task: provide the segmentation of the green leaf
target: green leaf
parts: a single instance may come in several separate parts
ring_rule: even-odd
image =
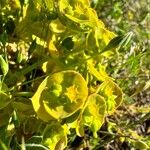
[[[123,39],[124,36],[118,36],[114,38],[113,38],[104,49],[103,52],[117,48]]]
[[[59,59],[54,56],[54,58],[50,58],[47,62],[43,63],[43,64],[42,68],[45,73],[50,74],[64,70],[64,65]]]
[[[6,44],[8,40],[8,36],[6,32],[3,32],[0,36],[0,41],[3,45],[7,45]]]
[[[149,148],[150,147],[146,144],[147,143],[141,140],[137,140],[139,141],[132,141],[132,145],[133,143],[134,148],[144,150],[148,150]]]
[[[15,117],[16,123],[19,119],[19,121],[26,121],[24,120],[28,121],[29,117],[33,115],[35,115],[31,100],[26,98],[20,97],[16,97],[12,103],[11,103],[13,108],[14,108],[16,112]]]
[[[81,110],[78,110],[77,112],[72,115],[68,117],[63,119],[63,122],[67,125],[68,129],[74,128],[75,130],[77,128],[77,124],[80,119],[81,114]],[[81,135],[79,134],[78,134],[79,136]]]
[[[97,137],[97,132],[100,128],[102,125],[104,121],[105,114],[106,108],[106,103],[103,97],[97,94],[91,94],[88,98],[87,107],[86,107],[84,112],[83,115],[83,119],[84,125],[89,126],[91,130],[93,133],[94,137]]]
[[[0,138],[0,150],[8,150],[8,148],[5,144],[4,142],[3,144],[3,140],[2,142]]]
[[[48,124],[44,131],[43,136],[43,143],[52,150],[62,150],[66,147],[67,143],[67,131],[68,133],[67,129],[68,130],[66,125],[63,125],[63,126],[58,123],[51,123],[49,126]]]
[[[65,27],[60,21],[59,19],[56,19],[52,21],[51,22],[49,26],[52,32],[53,31],[55,33],[63,33],[64,32],[66,28]]]
[[[113,32],[110,31],[105,28],[102,28],[102,36],[104,41],[106,45],[116,36]]]
[[[130,32],[126,34],[125,33],[124,37],[119,45],[119,48],[124,47],[126,47],[128,45],[132,38],[133,34],[133,32]]]
[[[21,51],[17,51],[17,63],[21,63],[23,60],[23,55]]]
[[[13,108],[22,112],[25,111],[29,111],[33,110],[32,104],[31,100],[26,98],[20,97],[16,98],[15,99],[12,104],[12,106],[15,107]]]
[[[112,39],[108,44],[103,50],[103,52],[110,50],[112,50],[118,47],[119,50],[121,47],[126,47],[131,40],[131,39],[133,35],[133,34],[134,33],[130,32],[125,35],[118,36]]]
[[[0,81],[0,89],[3,93],[4,91],[4,93],[9,91],[9,89],[5,83]]]
[[[9,68],[8,63],[6,62],[2,56],[1,54],[0,57],[0,65],[4,76],[6,76],[7,72],[8,74]]]
[[[26,143],[30,144],[34,143],[35,144],[41,143],[43,138],[42,136],[35,136],[37,135],[33,136],[28,140],[27,141]]]
[[[8,2],[8,0],[1,0],[0,3],[0,8],[6,7],[5,6]]]
[[[3,109],[5,107],[12,101],[9,96],[5,93],[1,91],[0,92],[0,109]]]
[[[51,120],[53,118],[57,119],[69,117],[70,116],[77,111],[82,107],[86,99],[88,94],[88,90],[86,82],[82,76],[77,72],[70,70],[66,71],[55,73],[47,77],[40,85],[37,91],[33,97],[32,98],[33,107],[39,118],[45,121]]]
[[[97,132],[103,124],[106,110],[106,103],[104,99],[104,98],[97,94],[91,94],[88,98],[85,104],[84,108],[83,108],[75,114],[71,116],[68,118],[66,118],[67,122],[65,122],[69,128],[75,128],[76,130],[76,134],[81,137],[85,136],[84,135],[84,126],[88,126],[91,130],[93,133],[94,137],[97,137]]]

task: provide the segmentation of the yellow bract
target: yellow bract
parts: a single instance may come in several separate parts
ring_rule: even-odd
[[[123,98],[123,94],[121,89],[120,89],[116,83],[115,83],[110,79],[109,79],[105,81],[99,86],[99,93],[105,97],[107,101],[107,108],[108,114],[112,114],[117,107],[120,106],[121,103]]]
[[[100,68],[100,71],[99,71],[95,68],[93,63],[92,60],[89,60],[87,64],[87,66],[89,73],[95,77],[99,80],[101,81],[105,81],[109,79],[113,79],[112,78],[108,76],[108,75],[104,70]]]
[[[67,134],[68,130],[66,125],[63,125],[62,127],[62,125],[58,123],[54,123],[52,122],[49,126],[48,124],[44,131],[43,136],[43,143],[52,150],[63,150],[67,145]]]
[[[70,116],[82,107],[83,107],[84,104],[88,94],[88,90],[86,82],[82,76],[77,72],[69,70],[67,71],[63,71],[56,73],[53,74],[47,77],[40,85],[35,94],[32,98],[33,107],[39,118],[45,121],[47,121],[51,120],[55,118],[56,119],[66,118],[66,117]]]

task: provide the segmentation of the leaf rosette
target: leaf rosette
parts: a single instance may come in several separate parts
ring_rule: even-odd
[[[78,110],[83,107],[83,106],[88,95],[88,90],[87,85],[83,77],[77,72],[68,70],[69,71],[63,71],[55,73],[49,76],[41,83],[32,99],[33,107],[39,118],[45,121],[47,121],[55,119],[62,119],[70,116],[76,112]]]

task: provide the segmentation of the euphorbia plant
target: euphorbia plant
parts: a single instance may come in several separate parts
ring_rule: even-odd
[[[11,97],[7,96],[6,92],[1,92],[0,94],[4,96],[2,101],[6,101],[7,98],[9,102],[4,104],[0,109],[5,109],[11,105],[13,106],[14,112],[13,117],[16,116],[16,111],[22,125],[24,120],[27,119],[27,111],[30,110],[29,116],[43,123],[44,129],[39,131],[42,135],[42,140],[39,142],[51,149],[64,149],[67,145],[67,135],[70,134],[71,129],[75,129],[77,136],[84,136],[84,127],[86,126],[93,132],[93,136],[97,138],[97,132],[101,127],[104,122],[104,118],[108,115],[112,114],[121,103],[122,99],[122,92],[121,90],[114,81],[105,71],[105,67],[102,63],[104,59],[111,57],[113,50],[117,47],[113,45],[111,40],[117,36],[114,33],[109,31],[98,17],[94,9],[90,7],[90,0],[38,0],[34,1],[30,1],[26,4],[25,11],[16,29],[16,34],[28,42],[36,40],[38,46],[43,47],[48,51],[43,54],[43,51],[39,57],[43,61],[40,61],[41,68],[46,75],[46,78],[40,83],[35,92],[28,100],[26,100],[20,97],[19,99],[12,95]],[[45,24],[45,28],[41,29],[42,14],[38,13],[42,10],[46,17],[43,21]],[[28,71],[32,70],[35,66],[34,64]],[[28,147],[28,145],[25,140],[24,144]],[[21,106],[24,110],[23,112],[19,107]],[[22,72],[27,73],[28,69]],[[47,44],[42,45],[42,42]],[[13,99],[12,102],[8,99]]]
[[[111,114],[120,104],[122,100],[122,93],[120,88],[114,82],[112,78],[108,76],[101,62],[103,58],[109,56],[110,51],[105,51],[105,49],[108,44],[115,36],[115,34],[106,29],[103,22],[99,20],[94,10],[90,6],[90,2],[87,0],[78,0],[74,1],[64,0],[60,0],[55,3],[52,2],[55,7],[55,11],[57,11],[58,17],[50,22],[50,32],[51,36],[48,40],[48,49],[50,53],[50,57],[48,61],[43,64],[43,69],[48,75],[40,85],[32,98],[33,107],[38,117],[48,123],[48,127],[45,129],[43,142],[50,148],[56,149],[67,144],[67,135],[71,128],[75,128],[78,136],[84,136],[84,126],[88,126],[92,131],[94,136],[97,137],[96,133],[100,128],[104,121],[105,116]],[[54,134],[49,135],[56,126],[58,128],[58,132]],[[101,81],[101,85],[96,85],[94,81]],[[112,50],[111,48],[107,50]]]

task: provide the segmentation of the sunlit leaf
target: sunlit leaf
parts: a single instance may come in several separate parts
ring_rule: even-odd
[[[111,40],[104,49],[103,51],[105,51],[112,50],[116,48],[120,49],[122,47],[126,47],[127,45],[130,41],[132,37],[133,33],[131,32],[127,33],[129,34],[117,36],[116,38],[114,35],[112,39],[111,37]]]
[[[1,92],[5,92],[4,93],[8,91],[9,89],[7,85],[3,82],[0,81],[0,88]]]
[[[3,150],[8,150],[8,148],[2,140],[0,138],[0,149]]]
[[[124,37],[119,45],[119,48],[124,47],[126,47],[128,45],[132,38],[133,34],[133,32],[130,32],[126,34],[125,33]]]
[[[17,30],[15,30],[18,37],[24,40],[32,40],[32,36],[33,34],[36,35],[36,36],[46,40],[48,33],[49,29],[48,31],[48,23],[47,26],[42,23],[44,22],[42,22],[44,18],[43,17],[41,12],[40,14],[40,9],[43,4],[41,1],[42,4],[40,6],[38,2],[37,4],[37,1],[30,1],[28,5],[27,6],[26,14],[25,15],[23,19],[19,23],[18,25],[17,23],[16,29]]]
[[[81,20],[73,16],[66,14],[65,16],[71,20],[77,23],[82,23],[86,24],[87,23],[88,25],[88,20]]]
[[[92,63],[93,62],[88,61],[90,62],[86,65],[88,65],[88,70],[90,74],[91,74],[99,80],[102,81],[104,81],[110,78],[105,71],[101,69],[102,70],[98,71],[97,70]]]
[[[105,30],[104,28],[102,32],[104,33],[102,33],[103,37],[103,39],[106,45],[115,37],[115,34],[114,33],[110,31],[105,28]]]
[[[43,136],[43,143],[52,150],[62,150],[66,147],[67,143],[67,130],[68,130],[66,125],[63,125],[63,126],[58,123],[51,123],[49,126],[48,124],[44,131]]]
[[[54,33],[50,39],[49,38],[48,45],[48,49],[50,54],[52,58],[54,58],[58,59],[59,53],[59,52],[56,47],[55,44],[56,40],[56,36]]]
[[[13,111],[12,107],[9,105],[8,106],[2,109],[0,109],[0,127],[1,127],[8,124],[10,118]]]
[[[36,112],[38,117],[43,120],[47,122],[47,121],[55,119],[50,115],[49,115],[47,111],[45,110],[44,105],[40,99],[41,95],[41,93],[44,89],[46,85],[47,81],[45,79],[42,83],[42,86],[39,86],[38,91],[38,93],[37,91],[33,97],[32,96],[32,101],[33,107],[35,111]]]
[[[115,133],[113,132],[117,129],[116,124],[117,123],[114,123],[110,121],[109,120],[107,127],[108,125],[108,132],[111,133]]]
[[[65,29],[65,25],[64,27],[61,22],[59,22],[61,21],[57,19],[52,21],[51,21],[50,25],[49,25],[51,30],[56,33],[60,33],[64,32],[66,28]]]
[[[5,107],[12,101],[9,96],[5,93],[1,91],[0,92],[0,109],[3,109]]]
[[[93,52],[99,48],[99,43],[97,38],[97,34],[96,30],[92,30],[87,34],[86,41],[86,46],[88,50]]]
[[[76,31],[80,31],[85,32],[89,30],[89,27],[88,26],[90,25],[88,13],[86,6],[87,8],[87,6],[82,3],[87,3],[85,4],[89,3],[85,1],[85,2],[77,0],[77,1],[60,0],[59,3],[60,16],[60,20],[67,26],[71,29]]]
[[[86,43],[87,49],[91,51],[91,50],[95,52],[101,52],[101,53],[105,51],[107,50],[103,50],[105,47],[109,42],[111,40],[115,37],[115,34],[114,33],[109,31],[105,28],[104,27],[103,23],[100,23],[99,21],[98,26],[99,27],[94,27],[88,34],[86,39]]]
[[[75,125],[76,133],[77,135],[81,137],[83,137],[85,133],[84,132],[84,123],[82,114],[81,113],[76,121],[76,125],[75,123],[76,127]]]
[[[122,103],[123,94],[122,91],[118,86],[117,84],[112,81],[112,80],[109,79],[105,81],[99,86],[99,93],[105,97],[107,102],[107,109],[108,113],[112,114],[111,113]]]
[[[89,126],[91,130],[92,131],[94,136],[97,137],[97,133],[96,133],[100,128],[102,125],[104,121],[105,114],[106,108],[106,103],[104,99],[104,98],[97,94],[93,94],[88,97],[87,107],[86,107],[84,112],[83,115],[83,119],[84,125]]]

